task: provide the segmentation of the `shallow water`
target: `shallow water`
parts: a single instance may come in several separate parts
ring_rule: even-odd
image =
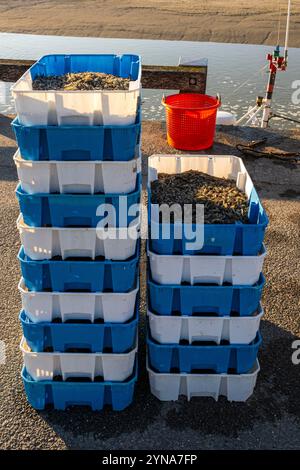
[[[266,64],[266,54],[273,50],[268,46],[229,44],[182,41],[171,41],[120,39],[86,38],[0,33],[0,58],[36,59],[45,54],[58,53],[137,53],[142,55],[143,64],[153,64],[176,65],[180,56],[187,58],[208,58],[208,76],[207,93],[214,95],[220,93],[222,97],[222,109],[236,113],[238,117],[247,111],[249,106],[255,104],[256,95],[264,95],[267,79],[267,70],[263,69]],[[300,105],[292,102],[292,96],[295,90],[291,87],[293,82],[300,79],[300,49],[291,48],[289,52],[289,65],[287,71],[278,73],[273,105],[274,112],[300,121]],[[161,105],[163,90],[143,90],[143,119],[164,119],[164,111]],[[0,82],[0,113],[14,113],[14,108],[10,94],[10,84]],[[294,128],[300,125],[277,119],[273,119],[271,123],[272,127],[286,128],[290,127]]]

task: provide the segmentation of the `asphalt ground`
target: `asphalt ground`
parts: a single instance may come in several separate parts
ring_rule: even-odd
[[[119,413],[106,410],[102,412],[92,412],[86,408],[76,408],[66,412],[50,411],[39,412],[32,409],[26,400],[20,376],[22,360],[19,348],[21,330],[18,320],[20,300],[17,288],[20,272],[16,257],[20,244],[16,226],[18,206],[14,193],[17,177],[12,159],[16,146],[10,127],[11,118],[0,116],[0,158],[1,290],[0,338],[6,344],[6,362],[0,368],[0,448],[5,449],[138,449],[151,450],[174,449],[182,450],[195,449],[300,449],[300,366],[292,365],[292,342],[300,338],[299,280],[300,238],[300,170],[294,165],[266,159],[244,158],[245,163],[254,181],[270,218],[266,239],[268,254],[264,269],[267,282],[263,297],[265,315],[261,327],[263,346],[259,355],[261,369],[254,395],[245,403],[228,403],[222,396],[217,403],[211,398],[194,398],[189,404],[183,397],[177,403],[162,403],[150,394],[145,367],[145,339],[146,287],[145,280],[146,266],[144,253],[141,262],[141,313],[139,347],[140,372],[134,402],[127,410]],[[223,154],[238,154],[235,146],[237,142],[243,142],[267,136],[269,147],[299,152],[300,137],[299,133],[282,134],[250,129],[234,129],[219,130],[216,139],[216,144],[210,153]],[[145,180],[147,157],[154,153],[170,153],[161,123],[148,122],[143,124],[143,168]]]

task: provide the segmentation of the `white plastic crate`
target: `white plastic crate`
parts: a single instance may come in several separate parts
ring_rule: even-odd
[[[27,371],[35,381],[52,380],[56,376],[61,376],[63,381],[72,378],[86,377],[94,381],[95,377],[102,377],[104,381],[123,381],[132,375],[133,371],[137,348],[125,354],[85,353],[36,353],[31,351],[23,337],[20,346]]]
[[[264,313],[260,304],[259,312],[249,317],[202,317],[174,316],[163,316],[154,314],[148,310],[149,325],[152,338],[162,344],[179,344],[180,341],[184,340],[191,344],[196,341],[212,341],[218,344],[223,340],[229,341],[232,344],[248,344],[254,340],[259,329],[261,319]]]
[[[56,193],[67,194],[74,193],[78,194],[82,193],[95,194],[93,193],[125,194],[134,191],[136,187],[137,175],[141,170],[141,161],[140,157],[125,162],[103,161],[33,161],[23,160],[19,150],[14,154],[14,160],[16,165],[18,176],[23,190],[29,194],[44,193]]]
[[[253,393],[256,383],[257,377],[260,367],[258,361],[250,373],[237,375],[231,374],[168,374],[156,373],[147,366],[149,377],[151,393],[161,401],[176,401],[181,395],[186,396],[188,401],[193,397],[212,397],[217,401],[220,396],[224,396],[230,401],[245,402]]]
[[[184,282],[186,282],[192,285],[200,283],[212,283],[220,285],[226,282],[235,285],[253,285],[258,281],[263,265],[266,254],[265,246],[259,256],[219,256],[203,255],[199,256],[179,255],[158,255],[148,250],[148,255],[150,266],[152,279],[157,283],[162,284],[174,284],[178,285]]]
[[[140,233],[140,221],[129,227],[113,228],[66,228],[44,227],[31,227],[25,224],[21,214],[17,221],[17,226],[20,234],[21,242],[24,247],[25,253],[33,260],[41,260],[50,259],[56,256],[60,256],[64,259],[71,257],[89,257],[94,260],[97,256],[102,256],[109,260],[122,261],[131,257],[135,254],[137,241]]]
[[[56,318],[60,319],[64,322],[71,320],[88,320],[92,322],[101,318],[106,323],[123,323],[129,320],[133,317],[137,295],[139,288],[138,284],[135,289],[127,293],[89,293],[39,292],[29,291],[26,287],[23,279],[21,278],[18,287],[21,294],[22,306],[30,320],[35,323],[44,322],[51,322]]]
[[[155,155],[155,154],[148,158],[148,187],[151,188],[151,182],[157,180],[159,173],[174,174],[179,174],[190,170],[202,172],[215,177],[235,180],[237,188],[245,193],[249,200],[254,186],[252,181],[241,158],[236,156],[228,155]],[[159,213],[158,209],[152,211],[151,218],[151,223],[159,223]]]
[[[81,125],[85,126],[98,125],[129,125],[134,124],[139,104],[141,91],[141,72],[136,81],[130,81],[129,90],[104,90],[82,91],[78,90],[72,91],[44,91],[32,89],[32,81],[29,69],[11,88],[13,97],[15,101],[16,110],[20,123],[26,126],[43,125]]]

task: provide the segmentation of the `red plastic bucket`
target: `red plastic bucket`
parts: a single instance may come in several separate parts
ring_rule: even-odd
[[[182,150],[201,150],[209,148],[213,145],[216,125],[217,110],[220,105],[220,101],[216,98],[207,95],[182,93],[182,94],[171,95],[163,99],[162,103],[165,107],[166,111],[167,139],[170,146]]]

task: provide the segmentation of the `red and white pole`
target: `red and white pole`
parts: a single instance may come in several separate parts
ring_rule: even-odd
[[[269,124],[269,122],[271,115],[271,106],[275,84],[278,64],[274,61],[274,55],[269,54],[267,57],[270,62],[270,67],[269,78],[265,97],[264,102],[263,115],[261,123],[261,127],[263,128],[267,128]]]
[[[269,122],[271,115],[271,105],[276,78],[277,71],[285,71],[287,67],[288,51],[289,31],[290,27],[291,5],[291,0],[288,0],[288,6],[287,17],[286,30],[285,41],[284,54],[282,57],[280,54],[280,49],[279,44],[276,48],[272,54],[268,54],[267,59],[269,62],[269,78],[265,98],[264,97],[263,115],[261,123],[261,128],[268,128]]]

